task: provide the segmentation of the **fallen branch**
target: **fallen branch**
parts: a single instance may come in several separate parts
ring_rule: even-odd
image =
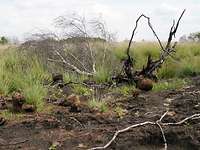
[[[164,150],[167,150],[168,147],[167,142],[162,126],[171,126],[180,125],[186,122],[191,119],[199,119],[200,115],[200,112],[199,114],[195,114],[191,116],[187,117],[184,119],[178,122],[174,123],[162,123],[162,119],[168,114],[168,111],[164,113],[160,118],[160,119],[155,122],[148,121],[141,123],[132,125],[120,130],[116,131],[114,135],[110,141],[106,144],[105,145],[100,147],[95,147],[88,150],[91,150],[104,149],[108,148],[117,137],[119,134],[127,131],[133,128],[134,128],[147,125],[157,125],[159,128],[162,134],[162,136],[164,143]]]

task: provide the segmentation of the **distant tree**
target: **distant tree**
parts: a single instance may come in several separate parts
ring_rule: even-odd
[[[188,36],[188,40],[191,41],[196,42],[200,42],[200,32],[195,32],[197,33],[192,33]]]
[[[195,33],[191,33],[188,35],[184,35],[180,37],[179,41],[182,42],[200,42],[200,32],[193,32]]]
[[[8,39],[6,37],[2,36],[0,39],[0,44],[7,44],[8,43]]]
[[[50,63],[62,66],[66,71],[75,72],[79,74],[91,76],[96,75],[100,69],[104,66],[108,67],[108,62],[112,63],[110,59],[115,57],[114,55],[110,55],[111,52],[109,48],[112,44],[115,39],[115,35],[108,30],[106,24],[102,19],[97,17],[87,18],[83,16],[79,16],[77,13],[61,16],[56,18],[54,23],[57,30],[53,32],[49,31],[41,30],[36,33],[31,35],[27,42],[24,43],[21,49],[25,50],[30,49],[29,52],[33,52],[39,56],[46,65],[49,61]]]
[[[72,68],[76,73],[92,76],[96,74],[99,66],[97,65],[101,64],[102,65],[106,65],[104,60],[108,59],[107,54],[109,53],[109,49],[108,49],[110,42],[114,40],[114,35],[108,31],[108,30],[104,21],[100,18],[86,18],[85,16],[81,16],[76,13],[72,13],[74,14],[70,14],[63,16],[57,17],[55,20],[55,24],[58,29],[62,32],[64,38],[73,41],[74,44],[72,49],[72,44],[70,50],[68,44],[67,49],[69,50],[58,50],[54,51],[55,56],[56,56],[60,59],[54,60],[56,59],[50,61],[55,61],[57,62],[61,60],[63,64]],[[101,50],[101,55],[100,53],[95,46],[95,42],[101,42],[101,46],[99,46]],[[101,60],[101,62],[96,61]]]

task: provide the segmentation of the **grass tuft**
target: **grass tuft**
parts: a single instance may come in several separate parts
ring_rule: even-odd
[[[88,105],[90,108],[99,110],[101,112],[107,112],[108,111],[108,107],[106,103],[105,102],[100,100],[93,99],[89,101],[88,104]]]

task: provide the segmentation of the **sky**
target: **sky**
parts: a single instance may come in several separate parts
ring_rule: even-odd
[[[55,30],[53,21],[56,17],[64,15],[75,12],[83,16],[88,17],[102,16],[106,23],[109,30],[115,33],[118,40],[122,40],[129,39],[132,31],[135,25],[135,22],[139,15],[144,14],[151,18],[151,22],[153,26],[161,40],[167,40],[170,28],[173,22],[173,19],[177,20],[183,10],[186,9],[186,13],[182,19],[178,30],[176,39],[178,40],[180,36],[194,32],[200,31],[200,0],[0,0],[0,36],[17,37],[21,40],[27,37],[30,33],[34,33],[39,29],[51,30]],[[134,38],[134,40],[149,40],[153,41],[155,38],[152,33],[149,29],[146,20],[142,19],[140,23],[138,29]]]

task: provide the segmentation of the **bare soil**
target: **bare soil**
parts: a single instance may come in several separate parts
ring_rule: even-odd
[[[59,150],[83,150],[98,146],[102,146],[108,142],[112,137],[115,131],[129,126],[133,124],[140,123],[146,121],[156,121],[168,109],[171,113],[164,118],[162,122],[176,122],[195,113],[200,113],[200,77],[194,77],[191,85],[178,90],[170,90],[159,92],[145,92],[140,94],[136,97],[131,96],[125,97],[119,96],[119,94],[106,94],[111,107],[119,106],[126,110],[127,110],[126,115],[119,117],[111,112],[102,113],[95,111],[88,110],[88,108],[84,108],[77,112],[71,112],[69,106],[58,106],[56,105],[51,113],[28,113],[24,115],[24,117],[17,120],[9,120],[4,124],[0,125],[0,150],[16,150],[20,149],[27,150],[46,150],[55,148]],[[149,125],[143,127],[135,128],[121,134],[120,134],[107,150],[159,150],[164,147],[161,133],[158,127]],[[200,150],[200,118],[199,120],[191,121],[179,126],[163,127],[169,145],[167,150]]]

